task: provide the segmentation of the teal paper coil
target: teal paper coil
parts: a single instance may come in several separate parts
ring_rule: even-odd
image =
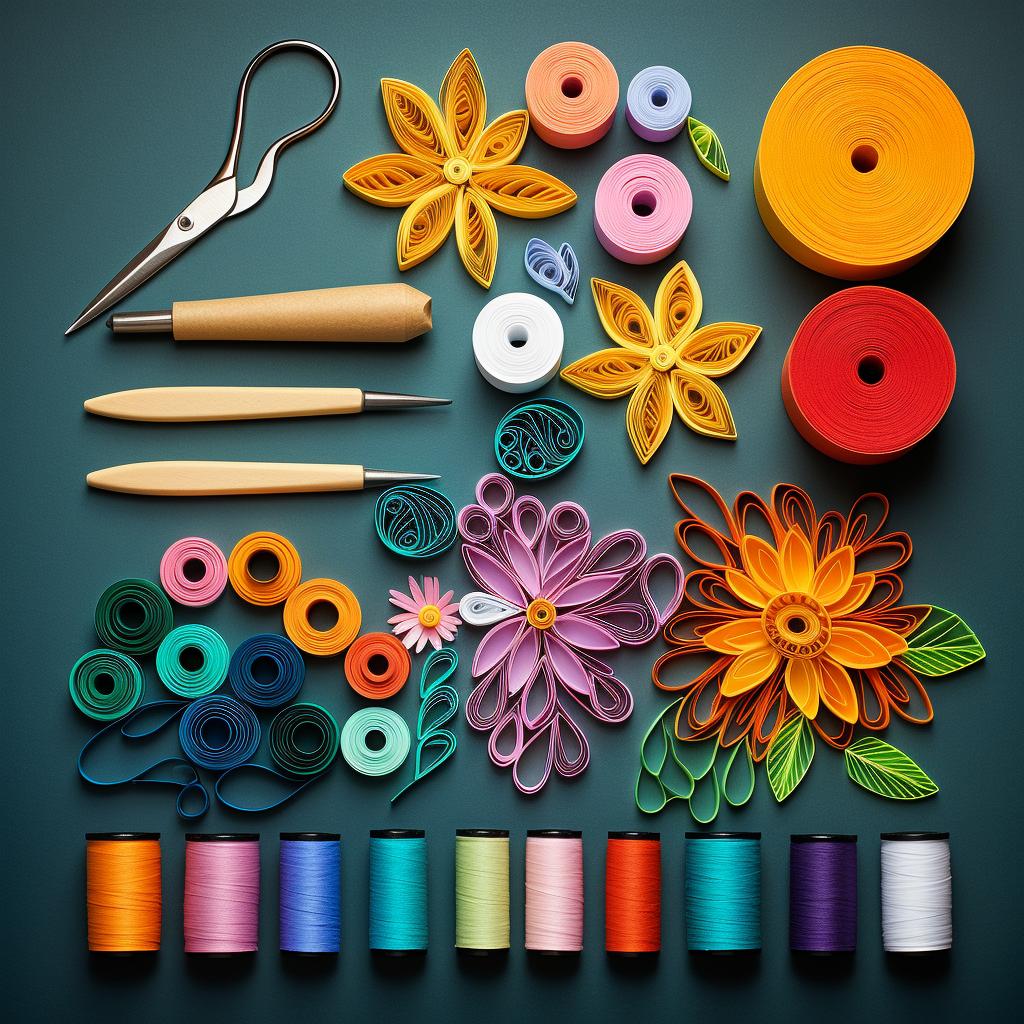
[[[454,505],[444,494],[430,488],[418,485],[402,485],[385,490],[377,499],[374,516],[375,529],[380,540],[393,553],[407,558],[424,559],[438,556],[450,549],[457,538],[457,515]]]
[[[423,830],[378,830],[370,832],[369,875],[369,944],[371,950],[393,955],[418,953],[426,950],[428,942],[427,887],[427,844]]]
[[[144,680],[142,670],[134,660],[119,652],[107,649],[95,649],[81,656],[72,668],[69,678],[70,695],[77,708],[84,714],[97,721],[112,721],[120,718],[135,708],[142,699]]]
[[[173,627],[173,612],[170,602],[161,589],[147,579],[128,578],[113,583],[103,592],[97,603],[94,622],[97,634],[104,646],[132,655],[146,654],[154,650]]]
[[[759,950],[761,946],[761,868],[760,833],[687,833],[685,843],[685,919],[688,950],[695,952],[730,952]]]
[[[404,762],[410,751],[411,739],[408,727],[403,719],[389,708],[367,707],[353,713],[346,722],[341,732],[340,747],[343,758],[355,771],[368,776],[381,776],[396,771]],[[369,744],[369,737],[376,734],[380,739],[380,746]]]
[[[156,654],[157,673],[166,688],[174,694],[189,699],[205,696],[217,690],[227,678],[230,655],[227,645],[218,632],[204,625],[190,624],[174,628],[161,642]]]
[[[580,452],[584,439],[584,422],[580,414],[570,405],[554,399],[539,399],[524,402],[509,410],[499,423],[495,431],[494,447],[498,463],[505,472],[522,479],[540,479],[552,476],[567,467]]]
[[[315,776],[329,768],[338,753],[340,740],[338,724],[333,715],[321,706],[313,703],[295,703],[284,708],[273,718],[269,733],[269,747],[272,760],[281,771],[297,777]]]

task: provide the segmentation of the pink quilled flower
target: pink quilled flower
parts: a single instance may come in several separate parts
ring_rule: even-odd
[[[421,652],[428,642],[436,650],[440,649],[443,641],[452,642],[455,638],[461,620],[458,614],[458,603],[453,601],[454,591],[450,590],[441,595],[438,577],[424,577],[422,588],[411,575],[408,580],[410,595],[394,589],[390,590],[390,603],[404,611],[388,619],[394,632],[410,650],[414,648],[416,653]]]

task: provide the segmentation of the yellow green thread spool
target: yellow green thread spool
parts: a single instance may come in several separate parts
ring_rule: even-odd
[[[509,830],[479,829],[458,829],[455,835],[455,888],[456,948],[463,954],[474,956],[494,956],[506,953],[510,945],[509,880]]]

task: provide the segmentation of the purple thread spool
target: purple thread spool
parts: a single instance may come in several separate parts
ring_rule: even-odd
[[[821,834],[791,835],[790,858],[790,945],[792,951],[822,955],[853,952],[856,948],[857,920],[857,837],[853,835]]]

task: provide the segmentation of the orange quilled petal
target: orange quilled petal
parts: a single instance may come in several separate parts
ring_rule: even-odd
[[[399,270],[405,270],[411,268],[429,257],[441,246],[450,232],[454,219],[459,187],[446,183],[421,196],[408,208],[403,216],[398,229],[397,250]]]
[[[591,289],[601,323],[609,337],[619,345],[638,353],[648,353],[657,344],[654,321],[646,305],[636,293],[621,285],[598,278],[591,278]]]
[[[679,350],[680,365],[688,366],[708,377],[724,376],[736,368],[744,359],[761,333],[762,328],[758,326],[731,322],[708,324],[684,339]]]
[[[671,402],[668,391],[667,375],[651,371],[639,383],[629,403],[626,416],[628,436],[639,459],[644,465],[649,461],[665,437],[671,423]]]
[[[497,227],[491,210],[480,194],[471,186],[459,190],[455,216],[456,238],[461,259],[466,269],[473,278],[485,288],[490,286],[495,269],[498,247]]]
[[[863,624],[858,622],[854,625],[832,623],[831,640],[826,649],[828,656],[843,666],[856,669],[863,669],[883,666],[889,663],[892,656],[884,643],[867,629],[861,628]],[[873,627],[878,630],[884,627]]]
[[[821,679],[821,672],[818,658],[793,658],[788,661],[786,668],[786,685],[789,695],[800,710],[807,718],[813,719],[817,715],[819,703],[819,691]]]
[[[779,652],[770,647],[765,649],[740,654],[733,660],[723,678],[719,691],[723,697],[734,697],[746,692],[766,681],[778,665],[781,659]]]
[[[855,558],[853,547],[844,545],[825,557],[814,572],[810,593],[822,604],[828,606],[836,603],[846,595],[854,579]]]
[[[455,153],[452,138],[433,100],[418,86],[396,79],[386,78],[381,80],[382,95],[387,117],[393,136],[401,148],[410,155],[422,157],[436,164],[442,164]]]
[[[828,709],[842,721],[852,724],[858,720],[858,704],[854,685],[848,672],[840,665],[825,656],[815,660],[820,664],[821,674],[820,692],[822,700]]]
[[[875,575],[869,572],[854,575],[846,592],[841,599],[826,607],[831,617],[838,618],[847,615],[859,608],[868,600],[874,588],[875,582]]]
[[[426,192],[445,182],[444,175],[437,166],[424,159],[402,153],[375,156],[361,162],[348,169],[342,178],[348,189],[365,200],[384,207],[405,207]]]
[[[678,350],[699,322],[702,310],[702,294],[695,278],[686,261],[681,261],[668,272],[659,286],[655,302],[655,317],[661,342],[670,345]]]
[[[734,441],[738,435],[728,402],[721,390],[713,381],[688,369],[676,368],[670,372],[672,401],[680,417],[689,428],[705,436]]]
[[[764,608],[770,600],[751,579],[739,570],[728,568],[725,571],[725,578],[727,586],[741,601],[758,608]]]
[[[773,547],[756,535],[748,534],[742,538],[740,548],[744,569],[757,587],[771,598],[785,591],[778,555]]]
[[[737,654],[769,646],[759,617],[744,616],[723,624],[711,630],[703,636],[703,642],[707,648],[723,654]]]
[[[792,527],[783,539],[779,549],[779,559],[782,575],[786,590],[810,594],[814,573],[815,563],[814,554],[808,541],[801,530]]]
[[[610,399],[621,397],[632,392],[645,374],[650,371],[649,361],[646,357],[625,349],[618,348],[601,350],[578,360],[561,371],[561,378],[579,389],[598,398]]]
[[[529,126],[529,116],[526,110],[514,110],[500,116],[487,127],[475,144],[469,156],[469,161],[475,171],[503,166],[515,160],[521,151],[526,140]]]
[[[885,647],[892,658],[907,652],[908,644],[903,636],[891,629],[875,622],[858,619],[855,620],[846,620],[836,623],[837,625],[850,626],[856,629],[869,634],[876,640]]]
[[[467,47],[456,57],[444,77],[440,91],[440,102],[446,125],[459,153],[466,154],[477,139],[486,121],[486,96],[481,74],[471,51]]]
[[[531,219],[548,217],[562,212],[575,204],[577,197],[574,191],[557,178],[543,171],[522,165],[511,165],[495,168],[490,168],[474,173],[472,177],[473,184],[483,191],[489,204],[495,209],[512,216]]]

